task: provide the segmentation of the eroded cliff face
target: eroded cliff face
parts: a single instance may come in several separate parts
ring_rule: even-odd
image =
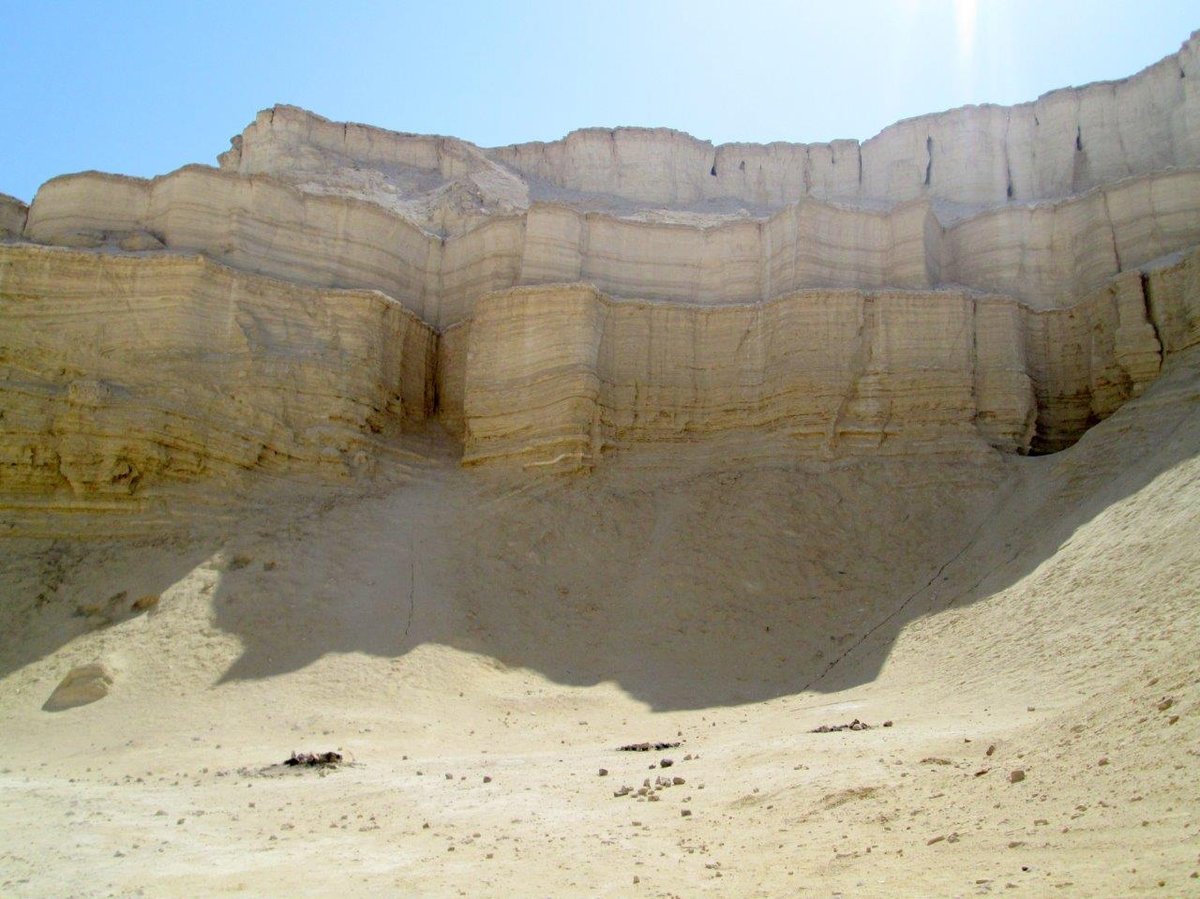
[[[424,419],[432,411],[435,332],[396,302],[377,292],[321,290],[232,270],[198,256],[159,254],[144,256],[66,250],[26,245],[0,246],[0,387],[3,397],[0,481],[8,494],[68,490],[75,495],[130,496],[150,482],[229,477],[241,470],[320,471],[335,477],[373,465],[375,445],[389,432]]]
[[[1124,81],[1063,90],[1015,107],[972,107],[906,120],[865,142],[718,146],[666,129],[584,129],[555,142],[486,149],[452,138],[399,134],[280,106],[260,113],[213,168],[195,165],[149,180],[92,172],[55,178],[29,204],[0,196],[4,489],[129,494],[154,481],[258,467],[337,471],[368,467],[382,436],[435,415],[463,442],[464,461],[557,469],[594,466],[604,448],[741,430],[770,431],[801,454],[942,453],[987,447],[1015,453],[1061,449],[1146,386],[1169,355],[1196,343],[1200,274],[1200,33],[1177,53]]]

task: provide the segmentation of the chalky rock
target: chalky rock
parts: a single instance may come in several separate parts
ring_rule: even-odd
[[[52,712],[64,710],[92,703],[104,698],[110,691],[114,682],[113,672],[104,664],[98,662],[75,667],[67,674],[43,705],[43,710]]]
[[[261,111],[213,166],[191,165],[150,180],[96,172],[60,176],[43,185],[30,205],[0,195],[0,409],[0,491],[125,500],[155,484],[260,471],[338,477],[369,470],[395,436],[437,418],[462,445],[462,462],[548,472],[587,471],[608,451],[637,444],[765,434],[798,456],[977,452],[1036,453],[1064,449],[1152,382],[1168,357],[1200,340],[1200,31],[1179,52],[1122,81],[1065,89],[1016,106],[969,107],[905,120],[864,141],[716,145],[669,129],[584,129],[552,142],[484,149],[461,140],[334,122],[289,105]]]

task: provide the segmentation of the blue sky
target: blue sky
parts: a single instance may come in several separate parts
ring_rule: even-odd
[[[93,168],[149,177],[191,162],[211,163],[261,107],[294,103],[336,120],[362,121],[398,130],[456,135],[485,146],[556,138],[579,126],[667,125],[715,141],[866,139],[897,119],[971,103],[1025,101],[1053,88],[1128,75],[1174,51],[1200,23],[1200,7],[1192,2],[1103,0],[858,0],[598,2],[425,3],[187,2],[8,2],[1,17],[0,190],[29,201],[40,183],[57,174]]]

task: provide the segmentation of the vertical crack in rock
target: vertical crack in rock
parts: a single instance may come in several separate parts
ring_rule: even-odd
[[[933,137],[927,136],[926,144],[927,158],[927,164],[924,177],[924,185],[928,187],[931,183],[933,143]]]
[[[1121,256],[1118,245],[1116,230],[1113,220],[1109,203],[1109,194],[1107,190],[1103,190],[1101,194],[1110,240],[1111,248],[1116,267],[1116,272],[1118,273],[1124,270]]]
[[[1006,111],[1005,119],[1004,132],[1002,140],[1002,145],[1006,179],[1006,198],[1011,201],[1015,197],[1009,141],[1011,128],[1012,116],[1012,109]]]
[[[1146,323],[1152,328],[1154,337],[1159,347],[1160,367],[1162,361],[1166,356],[1166,349],[1160,329],[1154,313],[1151,293],[1152,289],[1150,276],[1146,270],[1139,271],[1139,276],[1144,314]]]
[[[830,451],[834,451],[839,443],[843,426],[847,423],[846,419],[855,399],[859,398],[860,383],[866,375],[872,359],[875,327],[875,299],[868,295],[862,295],[860,302],[860,323],[855,339],[854,353],[849,363],[849,377],[846,383],[846,388],[833,419],[827,443]]]

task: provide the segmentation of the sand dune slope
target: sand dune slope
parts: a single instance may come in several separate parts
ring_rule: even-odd
[[[6,895],[269,894],[889,895],[1200,893],[1200,793],[1195,776],[1200,743],[1200,562],[1200,353],[1176,355],[1153,386],[1062,454],[1031,459],[993,453],[799,462],[768,438],[734,434],[690,445],[630,448],[586,478],[463,470],[439,433],[412,436],[374,479],[317,491],[274,480],[217,499],[194,487],[163,505],[93,526],[85,515],[54,520],[75,538],[39,539],[34,518],[10,519],[0,567],[0,891]],[[92,704],[52,713],[41,706],[72,666],[101,660],[115,675],[111,695]],[[328,772],[263,770],[292,751],[340,748],[354,764]],[[638,740],[682,741],[669,751],[625,754],[615,747]],[[871,729],[817,734],[811,730],[859,718]]]

